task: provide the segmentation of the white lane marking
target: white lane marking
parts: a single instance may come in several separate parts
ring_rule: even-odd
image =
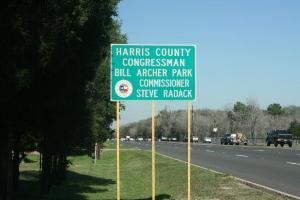
[[[300,166],[300,164],[299,163],[291,162],[285,162],[288,164],[292,165],[296,165]]]
[[[234,156],[247,158],[249,157],[246,155],[236,155]]]
[[[258,149],[260,150],[255,150],[253,151],[263,152],[266,150]]]
[[[206,152],[210,152],[211,153],[216,152],[211,150],[207,149],[209,150],[206,150]]]

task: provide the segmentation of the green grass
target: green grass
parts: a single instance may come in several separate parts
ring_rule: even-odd
[[[43,199],[71,200],[108,200],[116,199],[116,151],[114,150],[115,144],[111,142],[105,144],[106,148],[111,150],[104,150],[99,161],[95,165],[92,159],[86,155],[73,156],[69,158],[73,164],[70,166],[66,181],[60,185],[52,187],[49,195]],[[229,175],[216,174],[193,166],[192,171],[192,200],[202,199],[207,200],[253,200],[257,199],[261,200],[278,200],[282,199],[281,197],[251,188],[236,181]],[[151,200],[151,153],[149,152],[136,149],[121,151],[121,199]],[[178,199],[182,200],[187,199],[187,168],[186,164],[161,156],[157,155],[156,164],[156,200],[171,199]],[[23,181],[27,180],[32,184],[28,186],[28,181],[24,192],[23,189],[22,199],[26,199],[26,195],[31,196],[27,199],[41,199],[43,198],[31,195],[32,190],[38,189],[38,183],[36,182],[38,165],[37,162],[25,163],[21,164],[22,173],[21,177]],[[29,158],[33,160],[37,160],[38,156],[32,154]],[[122,144],[122,148],[127,149],[126,145]]]
[[[104,149],[116,149],[116,142],[114,141],[111,141],[104,143]],[[137,149],[134,147],[130,146],[125,143],[127,142],[120,142],[120,149]]]

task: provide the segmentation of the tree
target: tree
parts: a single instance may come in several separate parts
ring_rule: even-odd
[[[227,113],[227,117],[229,121],[229,128],[231,132],[242,132],[247,134],[252,137],[250,138],[255,138],[256,134],[256,130],[257,124],[261,115],[261,112],[259,107],[257,103],[253,100],[248,100],[247,104],[245,104],[241,102],[236,102],[234,105],[233,109],[228,111]]]
[[[270,104],[267,108],[267,112],[274,117],[276,116],[280,116],[281,115],[284,113],[282,108],[280,104],[276,103],[272,103],[274,104]]]
[[[92,132],[93,142],[103,143],[108,138],[112,137],[113,132],[110,127],[116,117],[116,113],[115,111],[116,107],[115,103],[110,101],[110,61],[109,57],[106,57],[97,68],[95,77],[87,83],[86,88],[86,92],[88,99],[88,106],[92,113],[93,128]],[[127,39],[126,35],[120,32],[121,26],[120,22],[116,20],[111,25],[110,35],[112,43],[126,43]],[[121,104],[121,110],[125,108],[123,104]],[[108,53],[111,49],[107,49]]]
[[[249,126],[251,138],[253,138],[253,143],[255,142],[256,143],[256,130],[258,122],[260,119],[261,115],[261,111],[258,104],[253,100],[248,100],[247,106],[249,115],[249,120],[248,118],[249,124]],[[255,140],[254,142],[254,138]]]
[[[233,110],[229,112],[228,113],[228,117],[231,123],[231,129],[233,132],[237,131],[246,132],[247,130],[245,124],[247,124],[248,121],[250,116],[249,107],[245,104],[241,102],[236,102],[234,105]]]
[[[111,1],[107,0],[101,1],[84,1],[73,0],[69,1],[54,1],[48,2],[41,26],[40,33],[41,43],[40,47],[41,57],[39,78],[36,83],[39,85],[40,94],[37,105],[39,105],[38,110],[41,110],[43,114],[39,122],[43,140],[42,143],[43,161],[42,174],[42,181],[43,191],[48,191],[50,185],[62,181],[67,163],[66,158],[74,144],[76,136],[81,136],[80,138],[89,137],[92,144],[99,139],[104,140],[109,133],[108,126],[112,121],[114,117],[114,106],[107,97],[108,74],[107,71],[110,44],[113,40],[112,33],[116,27],[114,20],[116,13],[117,1]]]
[[[295,120],[291,122],[289,128],[288,127],[288,132],[294,136],[295,137],[300,137],[300,122],[299,122],[296,120]]]
[[[230,132],[234,132],[236,130],[235,125],[236,118],[235,117],[234,112],[230,110],[231,111],[227,111],[227,117],[229,121],[229,130]]]
[[[35,53],[32,43],[33,39],[31,32],[32,30],[30,26],[34,23],[34,13],[29,13],[30,7],[27,2],[5,1],[1,3],[0,10],[1,16],[0,20],[1,28],[0,39],[1,55],[0,82],[0,91],[1,95],[0,102],[1,115],[0,113],[1,128],[0,161],[1,165],[0,170],[0,199],[11,199],[12,190],[17,191],[18,187],[19,169],[20,138],[30,126],[32,112],[28,112],[32,109],[31,97],[32,75],[31,70],[34,65],[34,58],[32,57]]]
[[[157,134],[158,138],[162,137],[163,136],[167,137],[171,137],[171,131],[172,127],[171,120],[171,112],[166,109],[168,108],[165,108],[159,112],[157,119],[157,123],[159,127],[158,131],[157,129]]]
[[[276,103],[272,103],[274,104],[270,104],[267,108],[267,113],[272,116],[271,121],[271,125],[272,129],[274,129],[283,128],[279,125],[278,121],[279,123],[279,118],[284,114],[283,110],[280,104]]]
[[[67,165],[67,155],[71,152],[72,148],[88,138],[92,141],[104,140],[111,134],[110,125],[115,117],[115,105],[109,100],[109,66],[110,46],[112,42],[126,41],[126,36],[120,33],[120,24],[116,19],[118,1],[102,0],[81,1],[77,0],[63,1],[55,0],[53,1],[3,1],[0,7],[1,19],[1,59],[0,88],[1,96],[0,101],[1,111],[0,115],[2,135],[0,149],[0,199],[10,199],[13,189],[17,191],[19,163],[19,154],[26,148],[36,142],[42,157],[42,163],[41,184],[44,192],[47,192],[51,184],[62,182]],[[96,95],[89,93],[91,88],[96,91]],[[90,83],[94,83],[94,88],[90,87]],[[13,181],[15,188],[11,187]]]
[[[265,137],[267,132],[270,131],[270,126],[274,127],[269,124],[272,116],[260,108],[258,104],[254,100],[248,99],[246,103],[240,102],[235,104],[235,106],[221,110],[199,109],[194,111],[194,122],[193,126],[194,130],[193,133],[201,138],[210,133],[214,125],[214,119],[219,132],[215,136],[221,136],[228,131],[233,133],[239,131],[245,133],[248,137],[257,138],[261,138]],[[187,133],[187,114],[185,110],[169,111],[164,108],[156,117],[156,134],[158,138],[161,137],[164,132],[163,130],[169,130],[171,134],[166,136],[176,137],[180,140],[183,140]],[[151,136],[151,118],[134,122],[121,127],[121,133],[130,135],[134,137],[141,133],[141,132],[146,133]],[[282,109],[286,111],[282,117],[278,119],[277,123],[286,130],[289,127],[290,123],[294,120],[300,121],[300,106],[290,106]],[[161,118],[161,114],[168,116]],[[163,118],[168,119],[163,122]],[[164,127],[170,128],[168,129],[162,127]]]

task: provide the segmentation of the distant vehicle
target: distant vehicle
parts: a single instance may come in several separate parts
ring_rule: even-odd
[[[205,137],[204,139],[204,143],[212,143],[212,138],[210,137]]]
[[[195,136],[192,137],[192,142],[197,143],[199,142],[199,137]]]
[[[144,141],[143,137],[139,137],[138,136],[137,141]]]
[[[233,134],[229,133],[225,133],[223,137],[221,139],[221,144],[224,145],[222,144],[227,145],[228,144],[233,145],[234,142],[233,137],[230,136]]]
[[[246,138],[245,134],[241,133],[237,133],[235,134],[231,134],[231,136],[233,139],[233,143],[237,145],[242,144],[247,145],[248,143],[247,136]]]
[[[171,138],[171,141],[177,141],[177,139],[178,138],[175,137]]]
[[[126,139],[124,138],[119,139],[122,141],[126,141]]]
[[[161,139],[161,141],[168,141],[168,138],[164,136],[162,136]]]
[[[152,139],[150,138],[148,138],[147,141],[152,141]]]
[[[199,137],[197,136],[191,136],[190,138],[190,142],[197,143],[199,142]],[[188,142],[188,136],[186,136],[183,138],[183,142]]]
[[[130,141],[131,137],[130,139],[130,136],[126,136],[126,141]]]
[[[270,144],[274,144],[275,147],[279,146],[277,145],[280,144],[282,148],[285,145],[283,144],[288,144],[289,147],[292,147],[293,140],[292,135],[287,132],[289,131],[283,130],[275,130],[270,133],[268,133],[266,140],[267,146],[270,146]]]

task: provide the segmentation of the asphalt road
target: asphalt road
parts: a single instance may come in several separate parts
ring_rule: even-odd
[[[240,146],[228,146],[201,144],[192,144],[192,163],[201,166],[220,172],[227,173],[239,178],[263,185],[280,191],[300,197],[300,150],[277,147],[278,148],[270,147]],[[187,161],[187,143],[156,142],[156,151],[161,154],[185,161]],[[151,142],[127,142],[132,145],[145,150],[151,150]]]

